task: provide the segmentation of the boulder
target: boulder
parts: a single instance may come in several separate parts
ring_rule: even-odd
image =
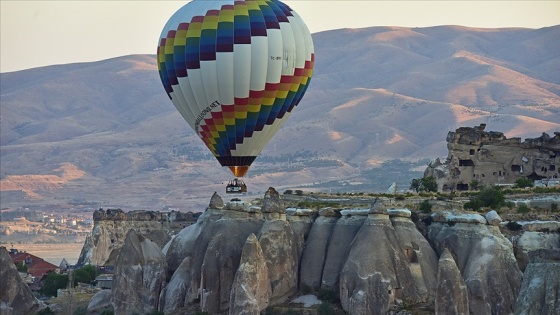
[[[88,304],[87,309],[88,313],[99,312],[103,310],[108,308],[112,309],[112,304],[111,300],[112,296],[112,292],[111,289],[106,289],[98,292],[91,298]]]
[[[166,280],[166,275],[167,265],[165,257],[157,244],[139,234],[134,230],[130,230],[127,234],[125,242],[118,256],[113,278],[112,293],[112,300],[114,307],[115,314],[148,313],[159,309],[159,300],[160,292]]]
[[[216,193],[215,191],[210,200],[209,207],[209,208],[216,209],[221,209],[224,207],[224,203],[222,198]]]
[[[469,314],[469,308],[467,288],[453,257],[447,248],[445,249],[439,260],[438,264],[437,285],[435,301],[435,315],[462,315]]]
[[[20,276],[18,271],[10,256],[10,255],[5,247],[0,247],[0,314],[12,315],[25,314],[34,314],[42,306],[39,300],[37,300],[28,286]]]
[[[498,213],[494,210],[492,210],[486,214],[485,217],[489,225],[498,226],[501,224],[502,220]]]
[[[265,194],[263,201],[262,212],[265,213],[285,213],[285,211],[284,206],[279,194],[273,187],[269,187]]]

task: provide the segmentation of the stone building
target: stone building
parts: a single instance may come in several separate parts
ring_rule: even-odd
[[[545,180],[556,179],[560,177],[560,132],[554,132],[554,138],[543,132],[540,137],[532,139],[526,139],[522,142],[520,138],[506,138],[503,133],[493,131],[485,132],[486,123],[479,126],[472,127],[460,127],[454,132],[449,132],[447,137],[448,157],[443,163],[438,159],[431,162],[425,171],[424,176],[432,176],[436,178],[439,190],[447,191],[452,190],[471,190],[473,184],[484,185],[513,185],[517,178],[525,177],[534,180]]]

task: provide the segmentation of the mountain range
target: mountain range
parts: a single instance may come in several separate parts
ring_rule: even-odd
[[[487,124],[486,130],[501,131],[508,137],[535,138],[545,132],[552,134],[560,129],[560,26],[537,29],[516,28],[484,29],[455,26],[439,26],[423,28],[383,27],[332,30],[313,34],[315,49],[315,68],[309,89],[291,117],[258,157],[245,179],[251,193],[261,195],[267,188],[317,190],[335,192],[380,192],[396,181],[400,190],[407,189],[411,179],[421,176],[428,159],[447,156],[446,134],[460,127]],[[129,55],[101,61],[50,66],[0,74],[0,114],[1,208],[48,205],[89,205],[93,208],[105,207],[201,210],[215,190],[223,192],[232,173],[221,167],[181,117],[167,97],[159,79],[155,55]]]

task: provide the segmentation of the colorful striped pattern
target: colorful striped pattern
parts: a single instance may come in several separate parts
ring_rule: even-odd
[[[287,6],[278,0],[218,1],[194,0],[183,7],[172,17],[162,32],[157,53],[159,74],[166,92],[182,116],[197,133],[223,166],[249,165],[260,152],[301,100],[310,82],[314,64],[314,54],[311,36],[303,21]]]

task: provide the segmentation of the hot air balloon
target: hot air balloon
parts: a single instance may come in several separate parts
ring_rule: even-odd
[[[228,166],[236,178],[244,176],[255,159],[297,106],[309,85],[314,65],[314,48],[310,32],[300,17],[284,3],[276,0],[219,1],[213,0],[195,0],[180,8],[169,20],[161,33],[157,54],[159,75],[169,97],[183,118],[200,137],[222,166]]]

